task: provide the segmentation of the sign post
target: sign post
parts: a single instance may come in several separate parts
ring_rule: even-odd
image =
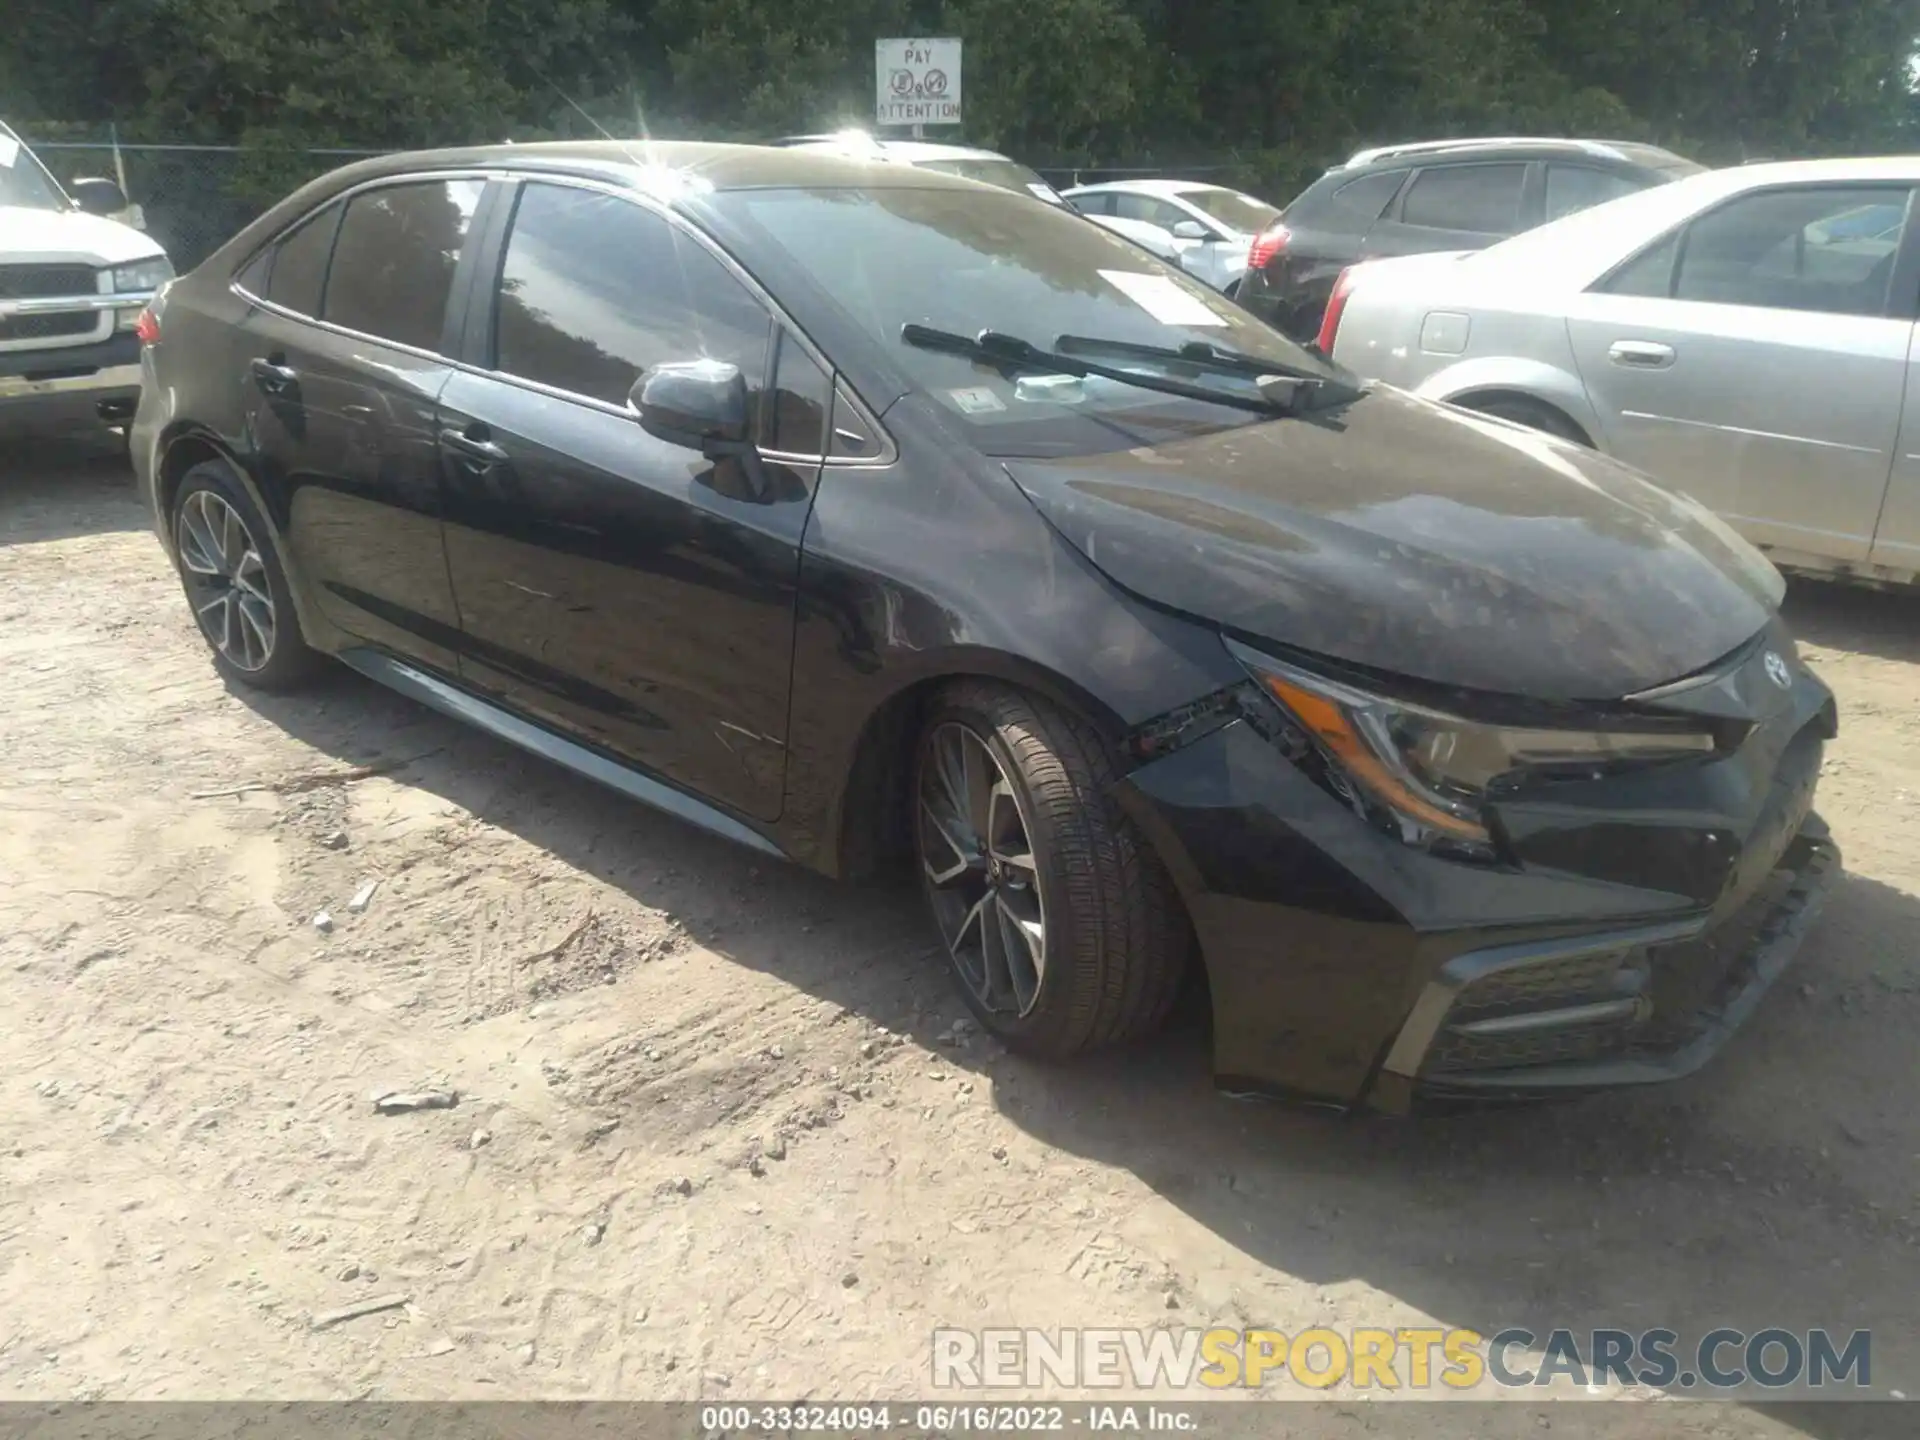
[[[893,38],[876,40],[876,123],[882,126],[911,124],[916,138],[921,137],[927,124],[958,125],[962,119],[962,41],[957,38]]]

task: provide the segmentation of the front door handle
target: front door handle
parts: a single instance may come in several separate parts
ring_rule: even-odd
[[[484,426],[470,426],[465,430],[449,427],[440,430],[439,437],[441,444],[471,461],[478,461],[482,467],[505,463],[509,457],[507,451],[489,438],[489,433]]]
[[[268,395],[281,396],[288,394],[298,385],[299,373],[276,358],[255,358],[250,363],[250,371],[258,388]]]
[[[1671,366],[1676,358],[1674,348],[1663,343],[1633,340],[1618,340],[1609,347],[1608,357],[1614,364],[1632,368],[1661,369]]]

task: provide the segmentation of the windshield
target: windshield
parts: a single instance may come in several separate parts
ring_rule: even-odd
[[[1071,211],[950,190],[885,187],[868,190],[745,190],[721,193],[712,202],[753,248],[779,252],[797,265],[823,302],[833,304],[880,347],[920,390],[973,430],[975,444],[994,456],[1080,454],[1155,443],[1265,421],[1265,417],[1193,399],[1156,394],[1113,379],[1027,373],[1012,375],[964,356],[909,346],[900,337],[909,323],[968,336],[993,329],[1049,350],[1064,334],[1166,349],[1197,343],[1249,355],[1287,372],[1334,379],[1342,374],[1212,290]],[[1210,373],[1178,360],[1127,359],[1125,366],[1245,396],[1259,393],[1251,377]]]
[[[915,161],[915,168],[926,169],[975,181],[1022,194],[1032,194],[1044,199],[1057,200],[1057,193],[1038,173],[1016,162],[1002,158],[957,158]]]
[[[1232,229],[1247,234],[1258,234],[1281,216],[1278,208],[1237,192],[1224,189],[1202,189],[1179,192],[1179,198]]]
[[[67,203],[63,193],[29,150],[6,127],[0,126],[0,206],[50,210],[64,210]]]

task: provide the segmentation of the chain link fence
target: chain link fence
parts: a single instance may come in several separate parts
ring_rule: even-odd
[[[40,140],[30,134],[22,137],[62,184],[87,175],[115,180],[129,197],[130,209],[121,217],[143,229],[167,250],[178,271],[184,273],[293,189],[330,170],[382,151],[335,149],[281,149],[183,144],[121,144],[109,141]]]

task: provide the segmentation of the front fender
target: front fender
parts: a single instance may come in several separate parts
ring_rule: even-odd
[[[1553,406],[1574,421],[1604,452],[1608,447],[1607,429],[1578,376],[1557,366],[1518,356],[1495,356],[1465,358],[1428,376],[1413,391],[1418,397],[1442,403],[1459,403],[1476,395],[1497,392],[1525,395]]]

